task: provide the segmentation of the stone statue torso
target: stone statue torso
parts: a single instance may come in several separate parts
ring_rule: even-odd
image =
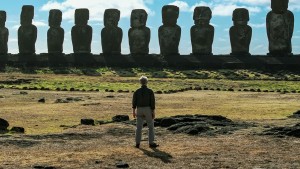
[[[7,28],[3,27],[4,28],[0,28],[0,54],[6,54],[8,51],[8,47],[7,45],[9,32]]]
[[[118,27],[104,27],[102,30],[101,35],[102,39],[102,43],[103,53],[114,54],[121,54],[121,45],[123,34],[122,29]]]
[[[19,47],[20,53],[29,53],[27,54],[35,53],[35,44],[37,36],[37,30],[36,26],[32,25],[27,25],[29,26],[20,26],[19,30],[18,31],[18,37]]]
[[[63,52],[63,47],[64,35],[64,31],[63,29],[59,27],[60,28],[55,28],[51,27],[48,31],[48,52],[50,53]]]
[[[214,27],[210,25],[205,26],[201,26],[194,25],[191,29],[191,38],[193,50],[194,55],[195,54],[205,54],[210,55],[212,52],[212,45],[214,37]]]
[[[146,27],[142,28],[130,28],[129,32],[129,36],[130,48],[131,53],[136,54],[134,53],[141,54],[148,54],[149,52],[149,47],[148,47],[150,39],[150,29]]]
[[[75,25],[72,29],[72,34],[73,48],[75,53],[90,53],[91,51],[92,33],[92,27],[88,25],[81,26],[77,25]]]
[[[251,41],[252,33],[252,29],[250,26],[246,25],[239,25],[237,26],[232,26],[230,29],[230,37],[232,49],[232,52],[236,54],[247,54],[249,53],[249,49]]]
[[[159,40],[161,49],[161,53],[164,55],[173,54],[179,54],[179,50],[178,49],[180,40],[181,32],[181,28],[177,25],[173,27],[167,26],[161,26],[159,29]]]

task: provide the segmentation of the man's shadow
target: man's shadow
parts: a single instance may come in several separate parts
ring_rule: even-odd
[[[171,163],[171,160],[169,160],[173,158],[172,155],[171,155],[168,153],[161,151],[156,148],[150,148],[154,151],[145,150],[147,149],[140,148],[141,151],[146,155],[150,157],[152,157],[160,159],[162,162],[167,163]]]

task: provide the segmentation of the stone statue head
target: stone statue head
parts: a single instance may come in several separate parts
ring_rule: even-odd
[[[195,21],[195,24],[205,23],[209,23],[210,19],[211,21],[212,16],[212,12],[210,8],[209,7],[201,6],[200,7],[196,7],[194,10],[193,20]]]
[[[164,25],[173,26],[175,26],[177,24],[177,20],[179,16],[179,7],[172,5],[165,5],[164,7],[163,5],[162,12],[162,20]]]
[[[21,25],[30,25],[32,24],[32,20],[34,17],[34,6],[30,5],[25,5],[22,7],[21,18]]]
[[[104,25],[107,26],[117,27],[118,25],[118,23],[120,19],[120,11],[117,9],[106,9],[104,13]]]
[[[5,27],[6,17],[6,12],[4,11],[0,11],[0,27]]]
[[[235,24],[242,25],[247,25],[247,24],[250,19],[249,15],[249,11],[247,9],[243,8],[238,8],[234,10],[233,13],[232,19]]]
[[[49,26],[52,27],[59,27],[61,25],[62,19],[62,13],[61,11],[56,9],[52,9],[51,11],[50,9],[49,16]]]
[[[86,25],[88,24],[89,16],[89,10],[85,8],[80,8],[82,9],[76,9],[75,12],[75,25]]]
[[[131,27],[141,27],[146,26],[146,24],[148,16],[147,12],[143,9],[134,9],[136,10],[132,10],[131,17]]]
[[[288,6],[289,0],[271,0],[271,7],[273,12],[279,14],[281,14],[287,11],[288,10]]]

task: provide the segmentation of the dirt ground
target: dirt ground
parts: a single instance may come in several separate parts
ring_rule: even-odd
[[[163,128],[156,127],[156,141],[161,145],[156,149],[149,149],[147,142],[147,129],[143,131],[143,141],[140,149],[134,148],[134,126],[119,123],[91,126],[78,125],[81,118],[92,118],[98,120],[110,120],[112,116],[119,114],[130,114],[131,110],[130,105],[131,93],[75,92],[27,91],[27,94],[20,94],[20,90],[14,90],[0,89],[0,117],[9,121],[11,126],[23,126],[27,132],[23,135],[8,133],[0,136],[0,169],[32,168],[39,166],[52,166],[58,168],[116,168],[116,163],[121,161],[129,164],[130,168],[164,168],[168,169],[181,168],[216,168],[233,168],[250,169],[273,168],[277,169],[286,168],[296,169],[300,167],[300,139],[292,137],[280,137],[259,135],[262,131],[270,127],[279,126],[290,126],[300,122],[299,120],[286,118],[300,108],[300,94],[259,93],[239,92],[191,91],[181,93],[157,95],[157,116],[162,117],[183,114],[196,114],[221,115],[236,121],[242,121],[256,123],[257,127],[240,130],[228,135],[206,136],[190,136],[183,134],[175,134]],[[68,103],[54,103],[58,99],[63,99],[69,97],[80,98],[80,100]],[[37,103],[42,96],[46,99],[46,103]],[[79,126],[71,128],[74,124]]]

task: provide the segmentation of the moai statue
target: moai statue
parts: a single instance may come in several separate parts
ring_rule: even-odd
[[[8,29],[5,27],[6,17],[6,12],[4,11],[0,11],[0,55],[6,55],[8,51],[8,45],[7,47],[9,33]]]
[[[248,25],[249,17],[249,12],[247,9],[243,8],[238,8],[233,11],[233,15],[232,19],[234,24],[235,25],[230,28],[230,35],[231,47],[232,51],[231,55],[250,55],[249,50],[250,45],[252,36],[252,28]]]
[[[62,16],[62,12],[59,10],[54,9],[49,11],[49,25],[50,27],[47,33],[48,51],[48,53],[54,53],[54,54],[58,53],[62,53],[63,51],[64,34],[64,30],[65,29],[61,28]]]
[[[210,21],[212,17],[212,12],[210,8],[208,7],[200,6],[202,7],[197,7],[194,9],[194,13],[193,17],[195,25],[191,27],[190,33],[191,37],[192,49],[194,55],[212,55],[212,47],[214,36],[214,28],[211,24],[210,26]]]
[[[161,54],[166,56],[167,55],[179,55],[179,51],[178,49],[181,36],[181,29],[177,24],[177,20],[179,16],[179,8],[176,6],[171,5],[167,5],[162,8],[162,17],[163,25],[161,26],[160,27],[158,32],[159,36],[159,41]]]
[[[121,54],[121,44],[123,36],[123,32],[121,28],[117,26],[120,19],[120,11],[117,9],[106,9],[104,13],[104,27],[101,32],[102,44],[102,48],[103,54],[108,55],[110,54],[117,55]]]
[[[144,9],[136,9],[132,11],[131,16],[131,27],[128,32],[130,49],[131,54],[140,54],[145,55],[149,53],[149,47],[151,32],[150,30],[146,25],[148,15]]]
[[[266,21],[267,27],[267,33],[269,41],[269,55],[276,56],[283,56],[292,55],[292,47],[291,40],[293,35],[294,27],[294,16],[292,12],[288,10],[288,6],[289,0],[271,0],[271,5],[272,11],[270,11],[267,15]]]
[[[76,9],[75,12],[75,26],[72,27],[71,33],[73,46],[73,50],[75,54],[86,53],[91,53],[91,49],[92,35],[93,31],[92,27],[88,25],[89,15],[89,10],[87,9]]]
[[[37,27],[31,23],[34,17],[34,7],[30,5],[25,5],[22,7],[21,18],[21,25],[19,28],[18,33],[18,37],[19,53],[22,54],[35,54],[35,45],[37,37]]]

